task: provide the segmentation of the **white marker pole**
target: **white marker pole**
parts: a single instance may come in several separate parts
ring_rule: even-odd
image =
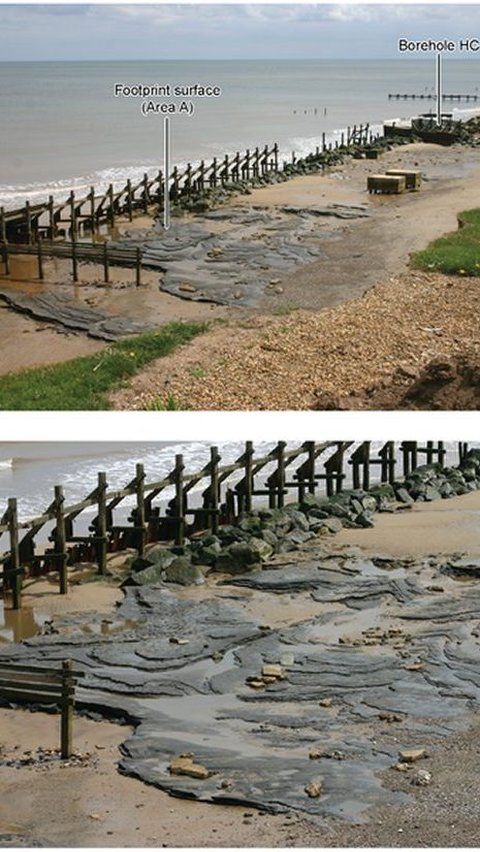
[[[164,208],[163,225],[165,230],[169,230],[170,226],[170,121],[168,117],[164,117]]]
[[[441,54],[437,54],[436,61],[436,88],[437,92],[436,96],[437,102],[437,113],[436,120],[438,126],[441,126],[442,122],[442,58]]]

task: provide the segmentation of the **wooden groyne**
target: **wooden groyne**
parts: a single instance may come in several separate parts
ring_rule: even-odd
[[[280,440],[272,451],[262,456],[256,455],[253,442],[246,442],[244,450],[235,462],[224,465],[217,447],[211,446],[209,461],[201,470],[193,473],[186,472],[183,456],[177,453],[171,472],[159,481],[148,481],[143,464],[137,463],[134,478],[123,488],[110,490],[106,472],[98,472],[96,488],[84,499],[72,505],[66,503],[63,485],[56,485],[53,490],[53,499],[41,515],[28,521],[19,521],[17,499],[10,498],[0,522],[0,541],[9,545],[1,555],[3,594],[7,592],[14,609],[20,608],[24,576],[36,577],[56,570],[60,594],[68,590],[68,565],[84,561],[94,562],[100,575],[107,572],[107,553],[133,546],[141,557],[148,543],[162,541],[183,547],[187,536],[207,530],[215,534],[223,523],[235,524],[256,505],[266,504],[271,508],[282,508],[289,499],[303,500],[306,494],[324,494],[329,497],[341,492],[350,480],[354,488],[369,489],[375,471],[374,481],[391,484],[402,475],[407,476],[421,464],[435,462],[444,463],[446,452],[443,442],[387,442],[373,455],[370,442],[305,442],[291,449]],[[127,523],[118,523],[114,513],[128,497],[135,497]],[[81,515],[93,507],[96,512],[85,534],[76,533],[75,525]],[[37,548],[36,539],[44,528],[51,529],[45,551]],[[173,496],[163,509],[159,504],[167,489],[173,489]],[[468,444],[458,444],[459,462],[466,456]],[[201,492],[192,498],[193,489]]]
[[[200,195],[206,190],[233,185],[283,171],[300,161],[293,151],[290,160],[280,162],[279,145],[275,144],[225,155],[221,158],[214,157],[208,164],[203,160],[197,164],[188,163],[182,171],[176,166],[166,180],[161,170],[152,177],[146,173],[136,184],[129,179],[121,189],[115,189],[111,183],[105,191],[99,192],[92,186],[87,194],[79,197],[72,190],[66,199],[58,201],[51,195],[47,201],[33,204],[27,201],[21,209],[8,210],[0,206],[0,244],[12,243],[33,244],[40,240],[52,242],[63,239],[73,242],[90,238],[94,241],[100,239],[103,232],[113,228],[119,218],[131,221],[135,215],[149,214],[154,206],[162,208],[167,191],[171,202]],[[325,132],[319,138],[319,144],[309,157],[321,158],[333,150],[368,145],[376,139],[368,124],[350,127],[333,143],[327,143]]]

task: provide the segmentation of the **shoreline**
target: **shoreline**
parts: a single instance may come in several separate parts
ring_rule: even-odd
[[[433,780],[429,787],[412,787],[411,776],[386,770],[381,775],[384,786],[406,795],[404,802],[387,807],[379,801],[358,818],[344,820],[327,817],[313,822],[299,813],[266,814],[244,806],[209,805],[174,797],[118,772],[119,748],[132,729],[111,722],[91,720],[80,715],[74,719],[74,749],[81,757],[63,768],[54,757],[20,768],[0,765],[0,776],[8,789],[0,804],[0,838],[10,837],[10,842],[1,845],[28,845],[37,840],[49,846],[120,846],[254,847],[267,838],[271,847],[450,846],[468,847],[476,844],[476,807],[471,791],[477,769],[478,713],[464,716],[461,727],[445,736],[416,735],[419,745],[428,747],[430,757],[420,765],[431,773]],[[423,540],[414,534],[417,526],[432,531],[436,552],[455,552],[465,523],[470,531],[465,543],[470,556],[478,558],[480,547],[478,528],[467,518],[480,510],[480,491],[445,501],[416,505],[408,512],[394,516],[378,513],[374,530],[346,530],[321,543],[331,555],[358,551],[367,558],[373,553],[405,555],[405,542],[415,561],[410,567],[414,573],[429,549],[428,534]],[[0,759],[19,760],[27,750],[57,748],[58,716],[0,708],[0,716],[5,739]],[[265,619],[278,611],[278,625],[301,624],[309,609],[281,600],[257,602]],[[402,725],[384,725],[376,728],[376,737],[385,749],[388,743],[402,742]],[[188,588],[179,596],[200,603],[203,591]],[[53,816],[46,805],[53,797],[62,804]],[[89,586],[78,586],[79,597],[70,612],[79,612],[77,605]],[[461,592],[463,586],[450,579],[449,585]],[[247,594],[244,606],[251,608],[253,601]],[[232,590],[218,588],[221,598]],[[444,798],[448,794],[450,806],[445,811]],[[432,731],[437,727],[436,720],[432,720]]]

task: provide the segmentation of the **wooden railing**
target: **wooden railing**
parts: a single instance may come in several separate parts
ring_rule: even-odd
[[[75,697],[75,686],[79,677],[83,677],[84,673],[73,670],[71,661],[67,660],[62,663],[61,669],[27,666],[0,662],[0,698],[5,701],[17,704],[22,702],[40,704],[59,704],[61,712],[60,746],[61,758],[68,759],[72,753],[73,729],[73,716]]]

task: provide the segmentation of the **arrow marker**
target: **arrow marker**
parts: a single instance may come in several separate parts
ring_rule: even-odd
[[[442,122],[442,56],[439,54],[437,54],[436,61],[436,95],[437,113],[436,118],[437,126],[441,126]]]
[[[164,194],[164,202],[163,225],[165,230],[169,230],[170,226],[170,121],[168,117],[164,117],[164,185],[165,189]]]

